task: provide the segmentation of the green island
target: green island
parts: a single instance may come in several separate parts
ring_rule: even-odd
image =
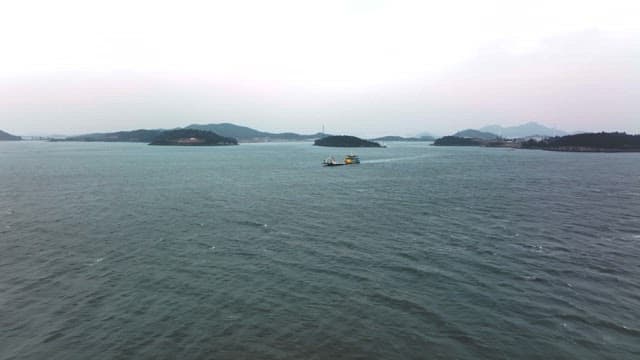
[[[455,136],[446,136],[441,138],[436,139],[433,144],[435,146],[483,146],[484,140],[475,138],[471,138]]]
[[[169,130],[161,133],[148,145],[180,146],[214,146],[235,145],[239,144],[235,138],[224,137],[212,132],[208,131],[189,129],[179,129],[177,130]]]
[[[524,149],[537,149],[553,151],[582,152],[640,152],[640,135],[632,135],[621,132],[617,132],[609,133],[602,132],[598,133],[584,133],[580,134],[549,138],[538,141],[531,139],[521,143],[520,147]]]
[[[435,146],[469,146],[492,147],[501,147],[523,149],[533,149],[553,151],[578,152],[640,152],[640,135],[630,135],[623,132],[615,132],[609,133],[602,132],[598,133],[583,133],[579,134],[535,139],[536,138],[525,138],[507,139],[499,137],[491,140],[476,138],[453,136],[446,136],[438,139],[432,144]]]
[[[340,136],[329,136],[319,139],[314,142],[314,145],[318,146],[333,147],[382,147],[379,143],[362,139],[354,136],[338,135]]]

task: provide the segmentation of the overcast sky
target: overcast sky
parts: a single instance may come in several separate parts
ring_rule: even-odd
[[[543,1],[495,0],[401,1],[363,0],[341,1],[160,1],[21,0],[4,3],[0,15],[0,129],[21,135],[69,134],[139,128],[170,128],[196,123],[230,122],[270,131],[318,132],[324,123],[328,132],[369,136],[385,134],[410,135],[421,132],[444,134],[460,129],[491,124],[512,125],[533,121],[567,130],[621,130],[640,134],[640,0],[563,0]]]

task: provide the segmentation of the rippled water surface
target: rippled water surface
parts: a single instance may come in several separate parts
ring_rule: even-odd
[[[359,149],[362,165],[323,169],[319,164],[328,155],[343,156],[348,150],[312,147],[309,143],[261,144],[205,148],[150,147],[142,144],[26,143],[0,143],[0,359],[220,358],[224,359],[640,359],[640,154],[584,154],[476,148],[439,148],[420,143],[390,143],[387,149]]]

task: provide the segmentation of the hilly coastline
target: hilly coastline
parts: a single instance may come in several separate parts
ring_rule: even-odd
[[[526,149],[536,149],[554,151],[579,152],[640,152],[640,135],[632,135],[621,132],[617,132],[609,133],[601,132],[599,133],[587,133],[549,138],[538,141],[531,139],[521,143],[521,148]]]
[[[290,132],[280,133],[272,133],[264,132],[247,127],[228,123],[220,124],[208,124],[204,125],[192,124],[183,129],[198,130],[212,132],[221,136],[235,139],[239,142],[261,142],[284,141],[307,141],[322,138],[325,134],[319,133],[308,135],[302,135]],[[96,133],[65,137],[66,138],[51,140],[54,141],[75,141],[98,142],[137,142],[148,143],[152,142],[161,134],[166,131],[179,129],[141,129],[130,131],[122,131],[106,133]]]
[[[109,133],[97,133],[74,136],[67,137],[60,139],[52,139],[52,141],[73,141],[96,142],[135,142],[150,143],[157,137],[166,130],[160,129],[149,130],[143,129],[128,131],[121,131]]]
[[[331,135],[320,132],[313,134],[299,134],[291,132],[275,133],[266,132],[247,127],[229,123],[221,123],[219,124],[192,124],[184,128],[172,129],[141,129],[129,131],[123,131],[104,133],[95,133],[64,137],[59,139],[49,139],[52,141],[73,141],[96,142],[135,142],[148,143],[152,142],[161,134],[166,131],[171,130],[188,129],[212,132],[221,136],[235,139],[240,143],[267,142],[306,141],[316,140],[327,137]],[[397,141],[432,141],[436,139],[432,136],[426,135],[414,137],[388,136],[378,137],[371,141],[379,141],[388,142]]]
[[[599,133],[586,133],[556,137],[547,137],[538,139],[530,138],[505,139],[501,138],[490,140],[475,138],[452,136],[446,136],[438,139],[432,144],[435,146],[469,146],[492,147],[503,147],[525,149],[533,149],[554,151],[575,152],[640,152],[640,135],[630,135],[623,132],[618,132],[608,133],[603,132]]]
[[[367,140],[347,135],[335,136],[320,133],[303,135],[290,132],[278,133],[271,133],[229,123],[193,125],[187,127],[170,130],[160,129],[143,129],[105,133],[96,133],[66,137],[61,139],[48,139],[53,141],[120,142],[133,142],[160,145],[190,146],[235,145],[242,142],[300,141],[315,140],[314,145],[336,147],[384,147],[376,141],[390,142],[399,141],[433,141],[433,137],[427,135],[418,137],[385,136]],[[467,146],[500,147],[578,152],[640,152],[640,135],[631,135],[619,132],[611,133],[585,133],[553,137],[540,134],[561,133],[565,132],[531,122],[522,125],[511,127],[502,127],[497,125],[487,126],[479,129],[468,129],[456,132],[452,135],[435,139],[433,146]],[[15,141],[24,139],[0,130],[0,141]],[[518,134],[522,137],[508,137],[503,134]],[[499,134],[482,130],[491,130],[501,133]]]
[[[228,137],[234,138],[241,142],[258,142],[281,141],[302,141],[319,139],[327,135],[326,134],[320,133],[307,135],[303,135],[291,132],[279,133],[272,133],[256,130],[248,127],[227,123],[223,123],[219,124],[203,124],[205,125],[193,124],[186,127],[190,129],[209,131]]]

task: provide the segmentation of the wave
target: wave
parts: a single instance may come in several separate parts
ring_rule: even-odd
[[[423,158],[430,157],[430,155],[421,155],[419,156],[404,157],[392,158],[382,159],[364,160],[360,162],[363,163],[370,164],[379,163],[384,163],[402,161],[415,160]]]

